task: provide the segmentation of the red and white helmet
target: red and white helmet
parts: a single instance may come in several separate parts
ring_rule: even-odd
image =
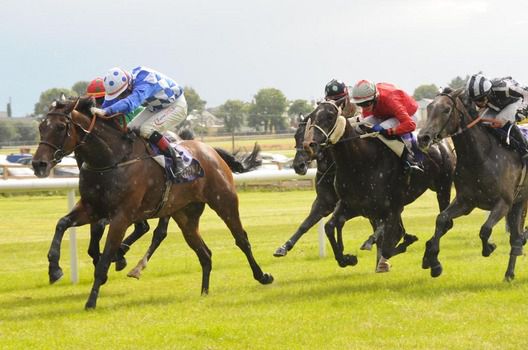
[[[86,91],[86,95],[96,98],[96,99],[101,98],[105,96],[105,88],[103,78],[98,77],[91,81],[87,87]]]
[[[377,95],[377,89],[374,83],[367,80],[360,80],[353,86],[352,91],[351,102],[356,103],[361,103],[373,100]]]
[[[105,100],[112,100],[116,98],[123,92],[126,90],[130,83],[130,77],[129,73],[122,69],[118,67],[114,67],[109,70],[106,75],[104,79],[105,96]]]

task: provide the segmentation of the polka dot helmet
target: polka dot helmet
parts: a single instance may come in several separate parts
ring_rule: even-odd
[[[122,69],[118,67],[114,67],[109,70],[106,75],[104,79],[105,96],[105,100],[112,100],[116,98],[123,92],[124,92],[130,83],[130,76],[127,72]]]

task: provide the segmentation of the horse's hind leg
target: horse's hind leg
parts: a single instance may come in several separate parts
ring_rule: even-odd
[[[199,231],[199,220],[204,210],[205,204],[203,203],[191,203],[184,208],[173,215],[173,219],[177,222],[189,247],[197,254],[202,270],[202,280],[201,291],[202,295],[208,294],[210,273],[212,268],[212,261],[211,259],[212,253],[200,236]]]
[[[495,250],[496,246],[494,243],[490,243],[489,239],[491,235],[493,227],[497,224],[497,222],[505,216],[508,212],[510,208],[508,204],[504,201],[500,200],[492,209],[487,219],[480,229],[479,237],[481,238],[482,244],[482,255],[486,257],[490,256],[493,251]]]
[[[330,214],[333,210],[336,204],[336,200],[329,200],[323,195],[318,194],[312,205],[311,209],[309,214],[289,240],[285,242],[282,246],[277,249],[273,255],[276,257],[281,257],[286,256],[288,251],[290,251],[299,239],[312,227],[319,221],[324,217]]]
[[[441,238],[453,225],[453,219],[464,215],[468,215],[474,208],[461,198],[457,196],[449,206],[437,216],[434,236],[426,242],[426,247],[422,262],[422,268],[425,269],[431,268],[431,276],[436,277],[440,276],[442,272],[442,266],[438,259],[440,247],[439,243]]]
[[[525,202],[519,202],[514,205],[508,214],[507,217],[508,226],[510,227],[510,247],[511,247],[509,260],[507,269],[505,275],[505,281],[512,281],[515,276],[515,268],[517,256],[523,255],[524,235],[521,230],[524,220]]]
[[[167,235],[167,230],[170,217],[166,217],[159,219],[158,225],[154,231],[151,243],[146,253],[142,259],[138,263],[134,269],[130,271],[127,275],[129,277],[133,277],[139,279],[142,270],[147,267],[147,263],[156,250]]]
[[[239,215],[238,206],[238,198],[235,192],[225,192],[222,194],[217,196],[218,199],[214,199],[208,202],[209,206],[215,211],[226,224],[234,238],[236,244],[244,253],[252,270],[254,278],[262,284],[269,284],[273,282],[273,275],[264,272],[254,258],[249,240],[246,232],[243,228]]]
[[[48,252],[49,269],[48,271],[50,283],[54,283],[63,276],[63,272],[59,264],[60,256],[60,248],[64,233],[69,228],[75,226],[80,226],[93,222],[90,218],[90,211],[88,207],[84,205],[82,201],[78,201],[70,213],[60,219],[57,224],[50,248]]]
[[[127,263],[125,256],[129,249],[131,245],[144,235],[150,228],[146,219],[144,221],[134,224],[134,231],[128,236],[122,242],[118,251],[113,259],[115,262],[115,267],[116,271],[121,271],[126,267]]]

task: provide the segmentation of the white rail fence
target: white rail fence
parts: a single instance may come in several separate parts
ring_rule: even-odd
[[[75,195],[75,191],[78,187],[79,178],[47,178],[43,179],[31,178],[15,179],[0,180],[0,194],[17,192],[22,193],[35,191],[58,190],[67,190],[68,209],[71,210],[76,202]],[[269,169],[261,169],[261,170],[240,174],[234,174],[235,183],[240,186],[248,184],[297,180],[315,179],[316,169],[309,169],[307,174],[304,176],[297,175],[292,169],[279,170]],[[77,247],[76,229],[74,227],[69,229],[71,278],[72,283],[77,283],[79,279]],[[323,258],[326,254],[325,249],[325,234],[322,220],[318,224],[319,248],[319,256]]]

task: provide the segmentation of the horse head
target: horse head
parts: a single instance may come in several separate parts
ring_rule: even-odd
[[[311,114],[305,117],[302,117],[297,128],[294,136],[296,153],[295,154],[292,165],[296,173],[300,175],[305,175],[307,172],[309,163],[314,159],[304,148],[303,145],[305,134],[308,128],[307,126],[310,122]]]
[[[94,103],[91,99],[80,99],[55,101],[39,125],[40,142],[36,152],[33,158],[32,165],[35,175],[42,178],[49,176],[51,170],[56,164],[60,163],[63,157],[73,152],[80,142],[76,127],[80,125],[75,121],[74,114],[80,114],[74,110],[79,107],[89,109],[90,103]]]
[[[433,143],[437,143],[442,139],[452,136],[462,131],[472,117],[470,114],[476,114],[476,110],[469,102],[464,93],[464,89],[453,90],[449,89],[444,89],[444,91],[436,96],[432,102],[427,107],[427,117],[425,125],[421,129],[418,135],[418,144],[421,149],[426,151]]]
[[[337,142],[342,137],[347,123],[345,117],[341,115],[342,109],[332,101],[322,101],[310,115],[311,122],[310,125],[306,125],[306,129],[303,142],[303,148],[312,158],[326,148]]]

